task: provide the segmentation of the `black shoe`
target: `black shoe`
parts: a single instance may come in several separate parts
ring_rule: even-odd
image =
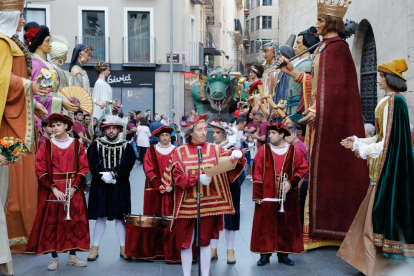
[[[288,258],[288,254],[278,254],[278,262],[289,266],[294,266],[294,262]]]
[[[258,262],[257,261],[257,266],[263,266],[270,262],[270,258],[271,254],[260,254],[261,256]]]

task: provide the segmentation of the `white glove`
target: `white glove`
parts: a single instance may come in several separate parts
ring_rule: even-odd
[[[112,179],[111,181],[107,182],[107,184],[114,184],[115,186],[116,182],[116,179]]]
[[[111,180],[113,180],[112,175],[111,176],[110,172],[100,172],[100,174],[102,174],[101,180],[102,179],[106,184],[110,184]]]
[[[204,185],[209,185],[212,179],[211,177],[207,177],[205,174],[201,174],[200,177],[200,183],[202,183]]]
[[[237,160],[241,158],[242,158],[243,154],[242,151],[238,150],[234,150],[231,155],[232,160]]]

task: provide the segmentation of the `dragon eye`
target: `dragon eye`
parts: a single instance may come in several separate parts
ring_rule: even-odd
[[[227,78],[227,75],[223,75],[222,78],[225,79]]]
[[[210,77],[214,78],[213,79],[217,77],[214,75]]]

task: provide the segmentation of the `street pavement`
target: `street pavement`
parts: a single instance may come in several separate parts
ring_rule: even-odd
[[[247,180],[242,184],[241,205],[241,229],[236,234],[234,249],[237,262],[234,266],[227,264],[226,246],[224,234],[220,235],[218,250],[218,260],[211,262],[211,276],[256,276],[299,275],[303,276],[312,275],[324,276],[361,275],[357,270],[342,260],[336,257],[337,247],[327,247],[296,255],[290,255],[296,266],[290,267],[278,263],[276,253],[272,256],[268,265],[259,268],[256,264],[260,256],[249,251],[254,208],[254,204],[251,199],[252,191],[252,182]],[[134,260],[130,262],[124,260],[119,257],[119,244],[114,222],[107,222],[106,231],[102,239],[99,250],[99,258],[93,262],[87,262],[88,267],[76,267],[67,265],[68,254],[59,254],[60,267],[55,271],[48,271],[47,267],[51,259],[51,254],[38,256],[19,254],[13,256],[13,265],[16,276],[25,275],[66,275],[97,275],[101,276],[130,275],[142,275],[149,276],[162,275],[166,276],[173,275],[182,275],[181,264],[166,264],[162,261],[147,262]],[[137,215],[143,212],[143,196],[145,176],[141,165],[137,165],[133,170],[130,177],[131,189],[132,213]],[[77,254],[81,260],[86,261],[88,253],[78,252]],[[95,221],[90,221],[90,231],[92,240]],[[192,265],[192,275],[197,275],[197,263]]]

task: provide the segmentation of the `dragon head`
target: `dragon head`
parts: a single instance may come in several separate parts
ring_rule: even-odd
[[[205,91],[207,95],[206,99],[207,98],[210,103],[212,108],[219,111],[224,109],[228,104],[230,100],[234,97],[233,81],[230,75],[231,67],[228,71],[216,70],[212,71],[208,68],[209,72],[206,79],[208,84],[205,87]]]

